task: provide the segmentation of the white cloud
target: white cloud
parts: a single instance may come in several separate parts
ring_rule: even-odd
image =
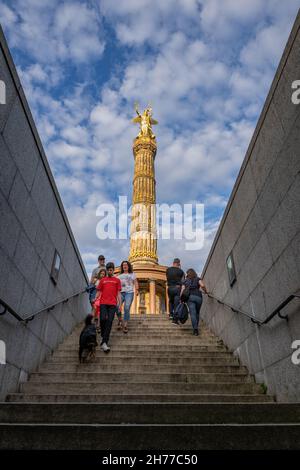
[[[212,60],[208,45],[199,40],[191,41],[182,33],[174,33],[167,44],[161,47],[160,52],[156,55],[147,59],[135,61],[126,68],[120,91],[123,98],[132,102],[137,100],[145,104],[150,101],[160,122],[169,125],[175,123],[184,122],[184,127],[200,119],[204,99],[207,100],[207,94],[211,95],[220,94],[226,86],[230,72],[227,66],[220,60]]]
[[[93,124],[97,138],[112,141],[110,140],[119,136],[129,127],[129,123],[127,119],[118,112],[119,111],[114,109],[101,103],[95,106],[92,111],[90,117],[91,123]]]
[[[1,22],[4,26],[5,24],[7,28],[10,28],[14,26],[17,21],[17,14],[5,4],[0,4],[0,14]]]
[[[215,207],[225,208],[227,204],[227,200],[229,200],[223,196],[219,194],[215,193],[216,194],[207,194],[207,195],[204,202],[206,207],[207,206],[210,207],[210,206]]]
[[[278,63],[290,29],[289,25],[275,24],[277,25],[270,25],[260,30],[257,34],[254,39],[250,40],[248,44],[243,48],[240,55],[241,63],[247,67],[255,70],[260,69],[263,71],[268,67],[275,67]]]
[[[156,172],[158,202],[186,203],[192,200],[205,203],[208,213],[204,248],[197,253],[185,251],[185,240],[158,241],[160,262],[168,265],[175,254],[181,257],[185,268],[193,266],[200,272],[219,224],[215,219],[223,210],[239,169],[295,14],[297,1],[286,2],[254,0],[250,2],[212,0],[208,2],[193,0],[129,0],[118,2],[103,0],[99,2],[100,14],[95,2],[86,1],[42,2],[35,0],[15,0],[0,7],[10,45],[29,55],[28,63],[18,66],[24,86],[74,232],[89,272],[97,263],[97,256],[102,252],[117,263],[128,256],[129,241],[99,240],[96,236],[96,208],[101,202],[114,203],[118,195],[127,195],[131,201],[133,166],[132,141],[139,129],[132,122],[134,101],[140,101],[141,108],[150,101],[159,124],[155,129],[158,145]],[[90,68],[102,56],[105,43],[110,41],[117,58],[109,57],[112,73],[107,81],[92,82],[88,73],[79,81],[74,67],[74,76],[65,80],[65,71],[72,64],[80,65],[85,62]],[[111,38],[104,40],[102,14],[110,26]],[[115,41],[114,31],[119,41]]]
[[[70,126],[62,129],[61,132],[61,136],[65,139],[72,144],[87,145],[88,143],[89,138],[89,134],[87,128],[81,125],[77,125],[75,126]]]
[[[63,71],[61,66],[56,64],[55,65],[41,64],[35,62],[23,69],[22,67],[18,67],[18,72],[20,76],[23,85],[29,93],[34,93],[37,86],[40,86],[47,89],[57,85],[63,77]]]
[[[220,221],[212,221],[205,224],[204,239],[204,245],[201,250],[193,251],[186,251],[185,246],[186,240],[158,240],[158,250],[160,255],[159,260],[161,264],[168,266],[172,264],[174,257],[180,257],[182,267],[185,271],[190,268],[194,268],[198,274],[200,274],[204,265]]]
[[[202,0],[202,7],[200,17],[202,27],[205,32],[216,39],[232,39],[241,33],[241,29],[244,25],[248,26],[255,23],[262,15],[265,4],[265,0],[238,0],[240,1],[232,0],[211,0],[208,2]]]
[[[98,59],[102,56],[105,45],[102,32],[101,19],[98,9],[94,8],[90,2],[67,1],[62,3],[57,0],[49,2],[42,2],[34,0],[15,0],[10,7],[3,5],[0,11],[4,17],[4,26],[9,38],[11,46],[18,47],[25,51],[34,59],[42,63],[53,64],[67,60],[78,64],[90,61],[92,59]]]
[[[54,31],[55,35],[59,40],[59,45],[62,45],[61,50],[61,58],[70,58],[77,62],[84,62],[88,60],[92,57],[100,57],[104,50],[104,42],[99,39],[99,29],[100,25],[97,19],[97,10],[89,7],[88,4],[80,2],[73,2],[71,3],[64,3],[57,8],[54,19]]]
[[[87,165],[87,161],[89,154],[88,148],[83,147],[76,145],[72,145],[62,140],[56,140],[48,145],[48,151],[50,158],[53,162],[54,166],[60,163],[67,165],[74,170],[84,170]]]
[[[118,39],[124,44],[129,45],[141,45],[148,42],[152,45],[158,46],[164,44],[168,39],[169,34],[173,32],[182,30],[191,31],[197,23],[197,17],[201,3],[197,0],[127,0],[123,2],[113,2],[109,0],[100,0],[100,9],[107,20],[111,21],[115,28]]]

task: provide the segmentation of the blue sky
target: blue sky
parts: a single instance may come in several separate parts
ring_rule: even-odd
[[[196,252],[184,250],[184,241],[158,241],[159,262],[168,265],[174,256],[181,257],[184,269],[191,266],[201,271],[261,110],[300,4],[299,0],[94,0],[79,1],[0,0],[0,19],[73,230],[88,271],[95,265],[98,254],[103,253],[117,264],[129,254],[129,240],[99,240],[96,236],[96,209],[100,203],[116,202],[119,195],[127,195],[131,201],[133,168],[132,141],[139,129],[131,123],[136,100],[143,109],[150,101],[159,124],[155,129],[158,146],[156,161],[157,201],[161,203],[187,203],[195,201],[205,204],[205,241],[203,249]]]

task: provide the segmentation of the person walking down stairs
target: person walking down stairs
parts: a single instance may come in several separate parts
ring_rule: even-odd
[[[100,307],[100,324],[102,340],[101,343],[101,347],[105,353],[111,350],[108,345],[110,334],[114,318],[116,312],[121,303],[121,283],[119,279],[113,275],[115,268],[114,263],[110,262],[106,264],[107,276],[101,279],[97,287],[97,291],[96,303],[99,299]]]
[[[124,320],[123,329],[124,333],[128,333],[128,323],[130,319],[130,310],[134,297],[134,291],[138,296],[139,287],[137,279],[132,267],[131,263],[128,261],[123,261],[121,264],[121,271],[118,277],[121,282],[121,304],[125,303],[124,304]]]
[[[99,296],[96,300],[96,295],[95,298],[93,302],[92,303],[92,309],[94,320],[94,322],[97,328],[97,332],[100,333],[100,300]],[[106,277],[106,268],[101,268],[96,278],[95,289],[97,293],[97,287],[99,284],[102,278]]]
[[[105,258],[103,255],[99,255],[98,258],[98,265],[97,267],[93,269],[88,290],[89,294],[89,298],[91,305],[92,309],[95,300],[97,291],[96,288],[97,281],[99,278],[99,274],[101,270],[104,270],[106,276]]]

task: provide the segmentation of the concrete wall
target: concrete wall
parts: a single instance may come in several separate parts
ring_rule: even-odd
[[[219,298],[263,320],[290,294],[300,290],[300,105],[291,103],[292,82],[300,78],[300,15],[298,15],[261,114],[202,274],[210,291]],[[293,365],[291,361],[293,339],[300,339],[300,301],[294,300],[281,314],[289,313],[289,322],[276,318],[263,327],[255,326],[249,319],[222,306],[212,299],[205,299],[202,315],[214,332],[221,336],[227,345],[238,354],[241,360],[255,375],[258,382],[264,382],[268,387],[268,392],[276,395],[279,401],[300,401],[300,365]],[[237,282],[230,288],[225,261],[232,250],[237,274]]]
[[[86,273],[64,210],[25,97],[3,35],[0,30],[0,78],[6,85],[6,104],[0,104],[0,297],[21,316],[35,312],[86,287]],[[4,399],[7,392],[16,390],[19,382],[27,379],[28,374],[35,369],[57,346],[87,312],[87,294],[82,294],[48,312],[43,312],[27,325],[17,321],[9,313],[0,317],[0,339],[6,342],[7,365],[0,365],[0,399]],[[57,285],[52,282],[50,275],[55,249],[59,252],[62,262]]]

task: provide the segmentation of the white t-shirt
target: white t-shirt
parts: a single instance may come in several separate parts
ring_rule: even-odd
[[[135,273],[123,273],[119,275],[119,278],[121,282],[121,292],[132,293],[134,292],[134,282],[136,278],[136,277]]]

